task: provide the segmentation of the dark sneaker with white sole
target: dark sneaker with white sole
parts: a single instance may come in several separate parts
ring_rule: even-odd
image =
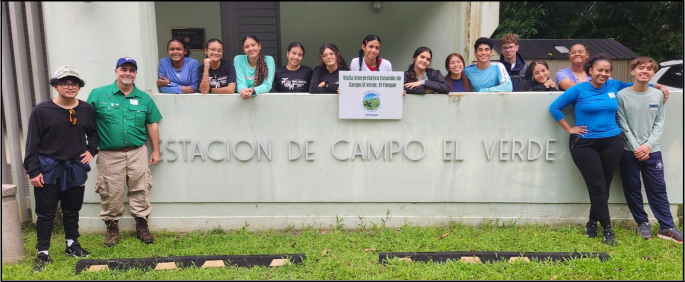
[[[76,242],[73,242],[71,246],[67,246],[65,252],[66,256],[83,257],[88,257],[89,253],[89,252],[81,247],[79,243],[75,241]]]
[[[593,221],[588,221],[586,224],[586,229],[585,227],[586,232],[586,236],[590,238],[594,238],[597,237],[597,223]]]
[[[48,254],[42,253],[38,253],[38,254],[33,267],[32,266],[32,271],[36,272],[40,272],[44,270],[47,264],[48,264],[53,261],[52,260]]]
[[[638,226],[637,233],[645,239],[647,240],[651,239],[651,228],[648,222],[642,222],[644,223],[639,223]]]
[[[605,244],[611,246],[616,246],[617,244],[614,233],[613,233],[612,229],[604,229],[603,234],[603,244]]]
[[[664,239],[673,241],[678,243],[683,244],[683,235],[681,231],[679,229],[674,227],[675,228],[670,228],[660,229],[657,234],[658,237]]]

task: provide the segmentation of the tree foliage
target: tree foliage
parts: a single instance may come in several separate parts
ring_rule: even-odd
[[[550,2],[529,1],[525,2],[500,2],[500,23],[493,37],[498,38],[507,33],[514,33],[519,34],[520,38],[563,39],[584,38],[613,38],[630,49],[641,55],[650,56],[657,60],[661,61],[683,57],[683,2],[670,1],[652,2],[605,2],[601,1],[581,2]]]

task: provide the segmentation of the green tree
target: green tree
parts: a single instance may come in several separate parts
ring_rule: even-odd
[[[500,11],[500,24],[493,37],[497,38],[506,33],[517,33],[522,38],[543,38],[550,39],[573,38],[612,38],[639,54],[652,57],[659,61],[683,57],[683,2],[668,1],[656,2],[613,2],[593,1],[591,2],[501,2]]]

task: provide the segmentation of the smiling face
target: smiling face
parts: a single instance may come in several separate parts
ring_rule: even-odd
[[[546,82],[549,78],[549,71],[547,67],[546,67],[542,64],[536,64],[532,71],[532,75],[536,82],[541,83],[541,84]]]
[[[213,61],[217,61],[221,60],[223,53],[223,46],[221,43],[214,41],[216,42],[211,42],[205,50],[205,52],[208,58],[209,58]]]
[[[333,66],[337,65],[337,55],[332,49],[328,48],[326,48],[323,52],[321,56],[322,56],[322,59],[323,63],[327,66]]]
[[[589,56],[589,54],[587,50],[583,45],[578,44],[574,45],[573,45],[569,51],[569,59],[572,63],[581,65],[586,61]]]
[[[492,55],[492,49],[486,44],[482,44],[478,46],[478,47],[474,52],[478,62],[481,63],[487,63]]]
[[[302,60],[304,53],[304,51],[299,47],[294,47],[289,50],[287,54],[288,63],[292,66],[299,66]]]
[[[362,48],[364,52],[365,56],[366,59],[374,61],[378,57],[380,50],[380,42],[377,40],[367,41],[366,45],[362,45]]]
[[[256,42],[254,39],[248,37],[244,42],[243,47],[245,54],[249,57],[253,59],[256,59],[259,55],[261,48],[261,44]]]
[[[452,58],[450,59],[448,67],[450,74],[458,74],[462,73],[464,68],[464,64],[462,60],[457,56],[452,56]]]
[[[171,61],[176,62],[183,61],[185,56],[186,51],[184,48],[183,44],[177,41],[170,41],[168,45],[168,54]]]
[[[133,84],[136,78],[137,70],[135,66],[133,64],[129,63],[124,63],[115,69],[115,73],[117,78],[117,82],[123,85],[129,85]]]
[[[417,56],[417,57],[413,59],[416,68],[425,71],[430,65],[432,58],[431,54],[429,52],[425,51],[421,53]]]
[[[655,75],[655,68],[653,64],[649,63],[645,63],[643,64],[637,65],[632,71],[631,69],[631,74],[634,78],[636,82],[649,82],[651,78]]]
[[[611,63],[605,60],[596,60],[593,64],[589,69],[589,73],[591,77],[592,81],[600,85],[602,85],[608,80],[611,75]]]

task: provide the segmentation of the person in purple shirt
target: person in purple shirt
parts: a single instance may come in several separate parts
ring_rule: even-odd
[[[616,118],[616,114],[618,107],[616,96],[619,90],[630,86],[633,84],[610,79],[612,66],[610,58],[604,54],[599,54],[585,61],[584,70],[591,81],[577,84],[566,91],[550,105],[549,110],[560,126],[570,134],[569,145],[572,158],[584,179],[589,193],[591,205],[590,209],[589,220],[586,224],[586,235],[591,238],[597,237],[597,220],[603,227],[603,243],[608,245],[615,246],[616,242],[611,226],[608,204],[609,190],[614,172],[617,168],[623,152],[623,142]],[[561,111],[569,105],[574,105],[576,126],[571,127]],[[661,89],[667,99],[668,91],[660,85],[655,85],[654,88]]]
[[[590,54],[589,48],[581,43],[575,43],[569,50],[569,61],[571,61],[572,66],[559,70],[556,74],[556,79],[559,90],[563,91],[569,89],[576,84],[589,81],[590,77],[584,71],[583,67]]]
[[[181,40],[176,38],[172,38],[167,45],[169,57],[163,58],[159,64],[159,78],[157,81],[157,85],[162,93],[178,94],[191,93],[199,93],[199,88],[198,69],[200,64],[194,59],[189,57],[191,52],[187,47],[186,43]]]

